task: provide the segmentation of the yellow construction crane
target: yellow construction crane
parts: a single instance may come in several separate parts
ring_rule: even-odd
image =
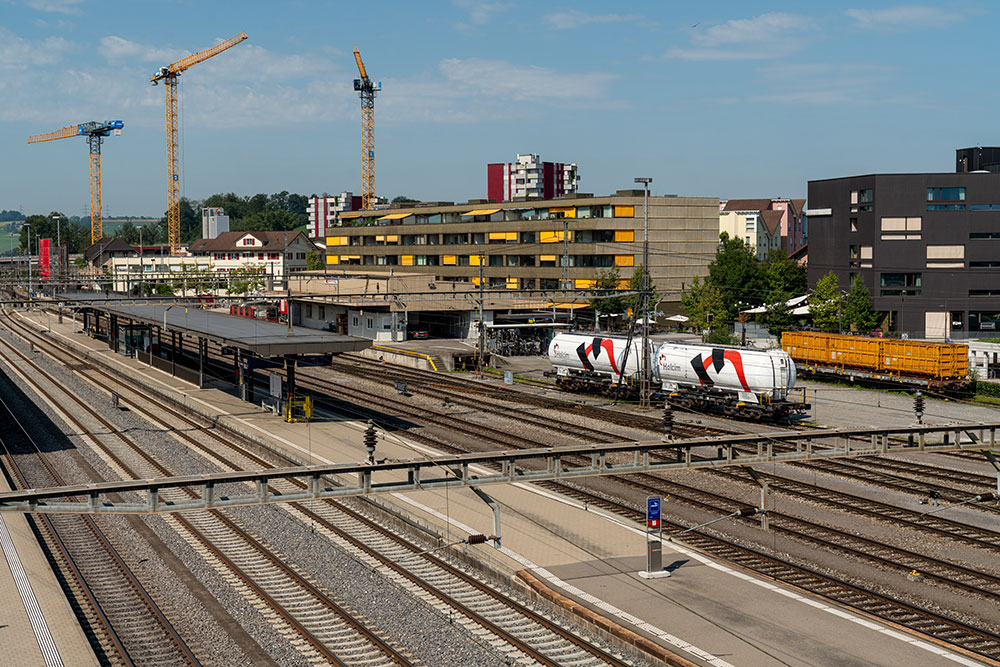
[[[48,133],[29,136],[28,143],[43,142],[75,136],[87,136],[90,152],[91,218],[91,244],[95,243],[103,237],[102,214],[101,155],[101,146],[103,138],[112,134],[120,135],[123,127],[123,121],[119,120],[96,122],[96,121],[70,126]]]
[[[360,93],[362,112],[362,209],[373,209],[376,202],[375,185],[375,144],[374,107],[375,93],[381,90],[381,82],[373,83],[369,78],[358,48],[357,45],[353,51],[361,79],[354,79],[354,89]]]
[[[165,67],[161,67],[149,80],[155,85],[162,80],[165,86],[166,114],[167,164],[168,198],[167,218],[168,242],[171,254],[175,253],[180,243],[179,175],[178,126],[178,97],[177,93],[178,79],[181,72],[230,48],[247,39],[246,32],[241,33],[208,49],[192,54]]]

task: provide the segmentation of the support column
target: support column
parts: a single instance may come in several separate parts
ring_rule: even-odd
[[[173,330],[171,333],[171,374],[175,376],[176,374],[177,344],[177,333]]]
[[[290,400],[295,396],[296,380],[295,374],[296,370],[296,360],[294,355],[286,355],[285,357],[287,392],[286,400]]]
[[[198,366],[199,388],[204,389],[204,371],[205,339],[202,337],[198,337]]]

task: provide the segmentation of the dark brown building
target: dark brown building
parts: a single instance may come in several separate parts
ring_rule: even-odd
[[[874,309],[888,313],[888,329],[914,337],[957,338],[989,336],[1000,329],[1000,173],[926,173],[922,174],[881,174],[812,181],[808,184],[809,256],[809,284],[814,287],[818,279],[833,270],[845,291],[856,274],[862,277],[873,297]]]

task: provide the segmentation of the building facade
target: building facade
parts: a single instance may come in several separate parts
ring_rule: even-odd
[[[202,238],[209,239],[216,238],[220,233],[229,232],[229,218],[225,213],[223,208],[213,207],[202,208]]]
[[[617,268],[623,287],[643,258],[643,190],[623,190],[612,196],[568,198],[527,203],[436,205],[343,213],[343,225],[327,237],[327,270],[363,266],[368,271],[395,271],[417,272],[446,281],[479,283],[480,273],[485,287],[493,289],[590,289],[601,272]],[[649,200],[649,244],[651,280],[666,301],[679,301],[679,293],[696,277],[704,277],[718,245],[718,198],[651,196]]]
[[[720,218],[719,233],[725,233],[731,238],[740,238],[754,251],[759,261],[764,261],[770,252],[782,247],[781,224],[782,212],[758,208],[742,208],[747,200],[731,200],[720,204]]]
[[[309,237],[313,239],[324,239],[328,227],[337,226],[340,212],[360,210],[362,206],[362,196],[355,196],[350,192],[343,192],[339,196],[317,197],[311,197],[308,204],[309,226]]]
[[[579,177],[576,163],[541,162],[538,154],[518,154],[515,163],[496,163],[487,165],[488,178],[487,199],[491,202],[504,202],[522,199],[532,199],[547,200],[576,194]]]
[[[189,246],[189,253],[196,258],[209,259],[212,273],[228,273],[250,271],[261,274],[265,279],[264,289],[286,289],[288,276],[307,269],[307,256],[309,252],[318,252],[316,245],[302,232],[249,232],[229,231],[213,239],[198,239]]]
[[[956,150],[956,173],[962,173],[978,171],[986,171],[1000,174],[1000,147],[973,147]]]
[[[810,285],[832,270],[846,291],[855,275],[862,277],[873,298],[874,309],[887,313],[886,328],[912,336],[938,339],[992,336],[1000,327],[1000,173],[882,174],[812,181],[808,184],[810,237],[809,278]]]

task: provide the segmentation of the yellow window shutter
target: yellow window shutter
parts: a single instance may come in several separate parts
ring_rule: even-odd
[[[614,259],[614,266],[625,267],[630,267],[634,266],[634,255],[616,255]]]
[[[340,258],[336,255],[328,255],[326,258],[326,263],[333,265],[339,264]]]
[[[623,217],[628,218],[635,217],[634,210],[634,206],[618,206],[617,204],[614,208],[614,217],[618,218]]]
[[[630,230],[616,230],[614,236],[614,242],[634,242],[634,231]]]
[[[574,284],[576,289],[589,289],[593,288],[595,284],[595,280],[589,279],[577,279]]]
[[[413,255],[402,255],[400,258],[400,265],[407,266],[413,266]]]
[[[456,265],[456,255],[443,255],[442,258],[442,265]]]

